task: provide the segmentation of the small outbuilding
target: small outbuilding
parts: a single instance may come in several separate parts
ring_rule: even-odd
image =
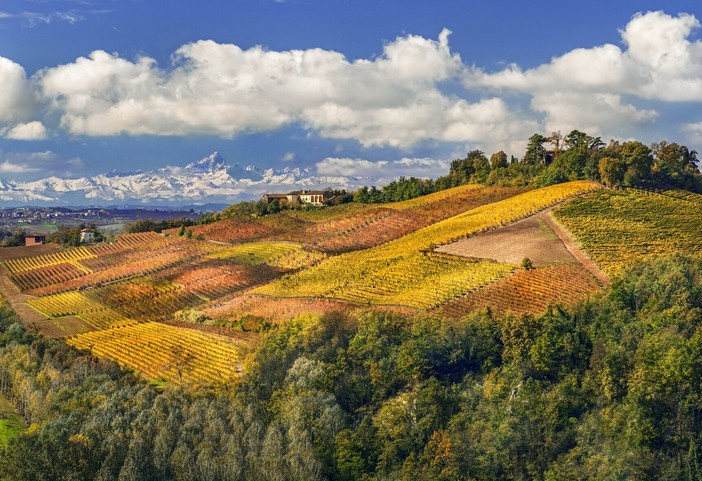
[[[30,235],[26,235],[25,238],[25,246],[30,246],[41,245],[46,243],[46,235],[42,234],[32,234]]]
[[[80,239],[81,243],[90,243],[94,242],[95,238],[95,231],[90,228],[86,228],[81,230],[80,235]]]
[[[266,193],[262,195],[261,200],[264,204],[268,204],[273,201],[276,200],[280,202],[283,201],[288,201],[288,196],[285,194]]]

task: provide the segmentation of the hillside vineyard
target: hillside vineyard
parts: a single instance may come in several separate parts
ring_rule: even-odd
[[[538,313],[554,302],[572,304],[600,290],[603,284],[574,258],[561,259],[525,272],[520,264],[437,252],[437,247],[490,232],[549,209],[595,262],[611,276],[648,256],[664,253],[701,251],[702,236],[693,219],[702,218],[698,195],[674,191],[658,194],[636,190],[602,191],[596,182],[577,181],[524,192],[520,189],[471,185],[445,190],[412,200],[380,206],[353,204],[306,212],[287,211],[257,219],[225,220],[191,228],[189,235],[178,235],[177,228],[165,233],[122,234],[114,243],[58,250],[52,253],[2,261],[3,273],[11,282],[5,295],[33,310],[26,321],[47,335],[65,338],[70,344],[115,361],[149,379],[196,385],[226,382],[242,371],[240,351],[250,349],[270,323],[285,322],[302,312],[365,309],[402,312],[428,311],[455,319],[486,307],[503,314]],[[187,371],[175,369],[175,365],[187,359]],[[269,314],[261,315],[267,302],[272,302]]]
[[[656,194],[636,190],[602,191],[595,182],[577,181],[534,190],[466,185],[407,201],[379,206],[354,204],[307,212],[287,211],[257,219],[225,220],[190,228],[188,235],[178,235],[177,228],[165,233],[124,234],[113,243],[58,250],[52,253],[2,261],[4,275],[11,281],[9,298],[32,309],[27,321],[47,335],[66,338],[70,344],[115,361],[149,379],[199,385],[226,382],[241,372],[242,350],[250,349],[270,323],[286,322],[301,312],[365,309],[411,313],[425,311],[455,319],[487,306],[501,313],[537,313],[553,302],[573,303],[601,289],[603,285],[574,258],[559,260],[526,272],[518,263],[436,252],[437,247],[498,230],[549,208],[599,266],[611,275],[642,258],[637,248],[660,253],[686,252],[699,245],[701,235],[690,220],[700,216],[696,196],[678,191]],[[661,224],[660,231],[635,228],[637,222]],[[657,236],[663,227],[682,231],[675,236]],[[271,316],[261,316],[266,302],[271,302]],[[173,367],[186,359],[186,371]],[[626,217],[627,222],[618,222],[612,213]],[[628,247],[621,252],[613,250],[616,245]]]

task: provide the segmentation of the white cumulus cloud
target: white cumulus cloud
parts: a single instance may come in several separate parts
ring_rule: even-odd
[[[621,95],[617,94],[598,92],[588,93],[556,91],[552,92],[541,92],[534,94],[531,104],[533,109],[547,114],[545,128],[547,132],[562,130],[566,132],[576,129],[593,134],[610,134],[614,132],[621,134],[632,124],[640,124],[654,121],[659,114],[654,110],[646,109],[638,109],[629,103],[623,101]]]
[[[5,133],[6,138],[14,140],[41,140],[47,138],[47,131],[44,125],[39,121],[30,121],[32,122],[18,124]]]
[[[672,101],[702,101],[702,42],[688,40],[692,33],[700,27],[699,21],[692,15],[682,13],[675,17],[659,12],[650,12],[644,15],[640,14],[635,16],[622,32],[622,37],[628,48],[624,55],[632,75],[636,80],[629,88],[630,92],[644,97]]]
[[[24,68],[18,64],[4,57],[0,57],[0,100],[0,123],[6,123],[25,119],[32,115],[36,107],[33,88],[26,76]]]
[[[38,76],[43,94],[60,113],[62,126],[72,133],[101,136],[125,134],[154,135],[212,134],[230,137],[242,132],[272,130],[294,122],[299,122],[327,137],[358,140],[362,145],[408,147],[422,140],[499,141],[516,132],[523,136],[529,131],[499,98],[490,98],[473,103],[459,97],[442,93],[439,83],[459,79],[464,67],[459,56],[451,51],[448,44],[449,31],[444,30],[436,41],[410,35],[386,44],[382,55],[375,59],[348,60],[341,53],[319,49],[280,51],[270,51],[260,47],[243,50],[235,45],[201,41],[185,45],[175,52],[171,69],[160,68],[152,58],[144,57],[130,61],[102,51],[96,51],[69,64],[46,69]]]
[[[464,61],[449,45],[450,31],[444,30],[434,39],[409,34],[386,43],[378,56],[350,60],[339,52],[321,49],[274,51],[259,46],[246,49],[205,39],[183,45],[173,54],[170,65],[161,65],[148,55],[129,60],[100,49],[64,65],[46,67],[28,79],[23,67],[0,56],[0,133],[9,138],[32,140],[47,137],[47,127],[54,133],[57,119],[68,134],[91,136],[152,135],[162,136],[215,135],[228,138],[253,132],[272,131],[295,123],[306,128],[309,136],[358,141],[364,147],[394,147],[407,151],[418,145],[451,144],[493,152],[502,149],[512,153],[522,153],[525,141],[533,132],[578,129],[597,135],[629,138],[644,126],[655,125],[667,103],[702,101],[702,42],[693,36],[701,23],[691,14],[671,15],[660,11],[635,14],[620,31],[621,42],[574,49],[534,68],[524,69],[514,64],[493,73]],[[683,131],[694,137],[697,118],[685,118]]]
[[[531,109],[545,114],[545,131],[578,128],[594,134],[623,134],[633,125],[653,122],[659,114],[654,110],[636,106],[636,99],[667,101],[702,101],[702,42],[689,40],[694,30],[701,26],[694,16],[685,13],[674,16],[659,11],[636,14],[620,33],[626,49],[609,44],[588,48],[579,48],[552,59],[550,63],[524,71],[514,64],[501,71],[489,73],[479,68],[466,69],[465,86],[479,87],[500,91],[518,91],[532,95]]]

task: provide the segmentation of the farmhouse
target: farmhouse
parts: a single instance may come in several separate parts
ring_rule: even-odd
[[[80,239],[81,243],[90,243],[94,242],[95,238],[95,233],[93,229],[89,228],[86,228],[81,230],[80,235]]]
[[[284,200],[291,204],[303,203],[315,206],[323,206],[325,201],[329,196],[331,192],[324,191],[300,190],[298,191],[293,191],[286,194],[281,194],[267,193],[262,195],[261,201],[266,204],[274,200],[278,200],[279,201]]]
[[[25,236],[25,246],[28,246],[41,245],[46,243],[46,236],[43,234],[33,234]]]
[[[267,193],[262,195],[261,200],[264,204],[267,204],[275,200],[280,201],[278,202],[285,200],[287,202],[288,198],[286,194],[281,194]]]
[[[288,196],[297,196],[298,202],[302,203],[306,203],[317,206],[321,206],[324,204],[325,196],[325,191],[317,191],[303,190],[301,191],[295,191],[288,194]]]

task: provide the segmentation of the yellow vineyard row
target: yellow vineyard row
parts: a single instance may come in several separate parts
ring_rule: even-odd
[[[222,259],[238,263],[256,265],[266,264],[275,267],[279,267],[283,269],[297,269],[311,264],[327,256],[322,253],[303,250],[301,245],[295,243],[285,242],[252,242],[236,245],[213,253],[206,256],[207,258]]]
[[[108,358],[123,366],[131,369],[151,380],[165,380],[186,385],[209,384],[229,380],[236,376],[240,358],[238,349],[234,344],[217,337],[189,329],[153,322],[149,322],[123,327],[85,333],[70,338],[66,341],[77,348],[92,351],[95,355]]]
[[[85,247],[80,247],[76,248],[72,248],[56,253],[27,257],[4,261],[3,264],[10,274],[17,274],[17,273],[54,265],[66,263],[72,263],[77,267],[80,265],[76,261],[97,257],[90,250]]]
[[[78,316],[84,320],[93,327],[97,329],[103,329],[111,327],[128,325],[137,323],[137,321],[128,317],[121,313],[95,300],[91,299],[82,293],[74,291],[30,299],[27,302],[30,306],[39,311],[48,317],[57,318],[69,316]]]
[[[679,253],[702,255],[702,230],[699,225],[702,214],[702,202],[695,202],[702,196],[671,191],[661,194],[629,189],[628,190],[604,191],[574,201],[553,212],[556,216],[573,234],[582,246],[604,271],[611,275],[617,275],[627,268],[643,260],[667,254]]]

